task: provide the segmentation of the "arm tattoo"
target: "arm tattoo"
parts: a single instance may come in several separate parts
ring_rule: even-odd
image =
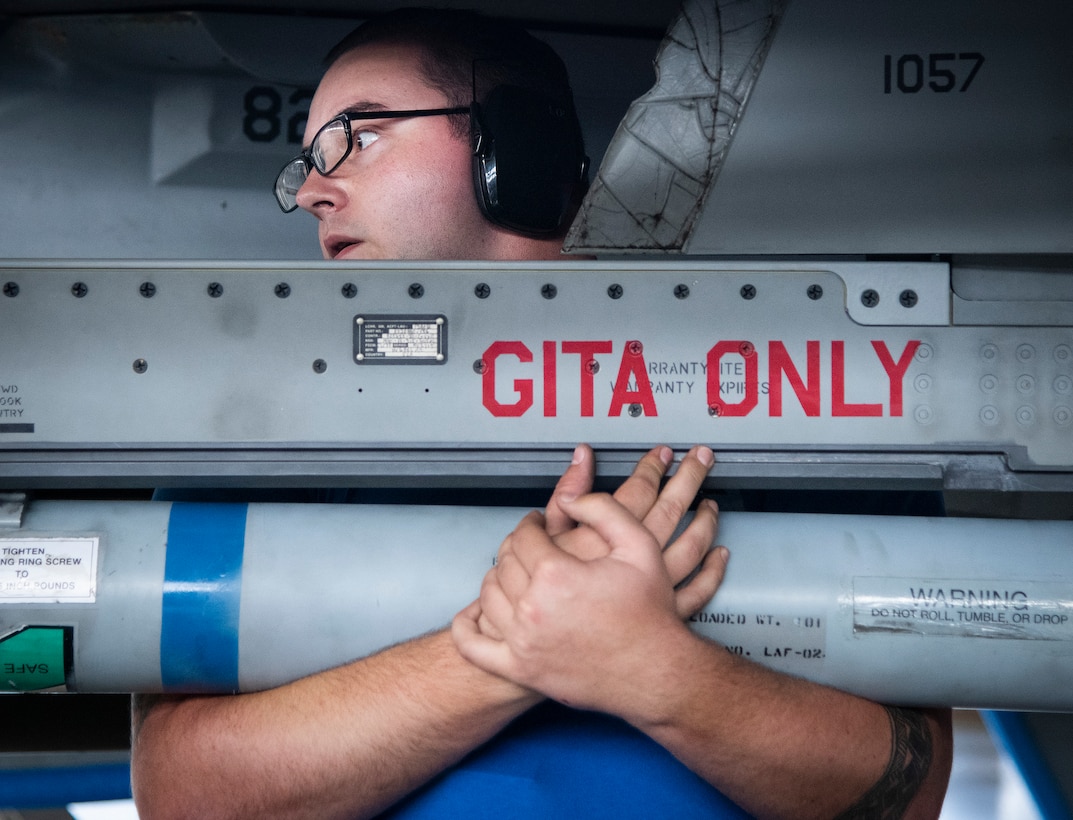
[[[884,820],[895,820],[902,817],[927,776],[933,758],[933,746],[932,735],[926,719],[922,713],[915,710],[884,706],[890,722],[892,740],[890,760],[883,774],[874,786],[854,805],[838,816],[837,820],[860,820],[880,818]]]

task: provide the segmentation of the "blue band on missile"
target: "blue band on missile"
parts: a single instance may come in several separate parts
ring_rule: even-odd
[[[238,690],[238,636],[242,569],[247,511],[246,504],[173,503],[170,513],[163,593],[160,653],[161,677],[164,690],[217,692]]]

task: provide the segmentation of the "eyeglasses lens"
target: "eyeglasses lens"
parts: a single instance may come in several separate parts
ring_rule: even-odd
[[[297,206],[296,198],[298,191],[307,178],[309,171],[304,157],[297,157],[287,164],[278,175],[275,185],[275,195],[280,206],[286,213],[294,210]]]
[[[349,131],[349,123],[344,119],[335,119],[326,124],[316,135],[313,140],[307,155],[297,157],[285,166],[278,176],[275,185],[275,194],[280,207],[286,212],[293,211],[297,206],[297,193],[306,180],[310,170],[310,161],[320,174],[325,175],[331,174],[348,156],[352,147]]]
[[[349,153],[351,146],[349,135],[349,123],[344,119],[335,119],[326,124],[316,135],[310,147],[310,156],[317,170],[323,175],[327,175],[333,172]]]

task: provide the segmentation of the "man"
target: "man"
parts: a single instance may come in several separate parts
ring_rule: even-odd
[[[135,705],[132,773],[141,817],[365,817],[386,811],[397,817],[742,816],[726,797],[755,815],[777,817],[937,816],[948,776],[951,750],[949,713],[893,709],[762,669],[694,636],[682,621],[714,595],[726,563],[725,550],[708,551],[717,525],[714,505],[703,501],[681,538],[669,540],[714,460],[709,448],[693,448],[661,491],[673,455],[663,446],[648,453],[614,496],[591,495],[594,454],[580,446],[543,514],[530,514],[506,540],[476,599],[448,628],[275,690],[233,697],[141,698]],[[474,94],[484,109],[499,86],[526,87],[539,99],[568,95],[561,63],[520,30],[466,14],[404,11],[366,25],[337,49],[310,106],[305,154],[287,166],[276,185],[281,207],[300,206],[318,218],[321,248],[326,258],[557,259],[569,209],[553,225],[491,195],[473,170],[475,133],[485,125],[471,110]],[[575,163],[576,185],[583,179],[583,163]],[[541,703],[546,697],[579,711]]]

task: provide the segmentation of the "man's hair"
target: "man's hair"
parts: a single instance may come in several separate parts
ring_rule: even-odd
[[[328,54],[325,61],[329,66],[353,49],[375,44],[418,47],[421,54],[421,70],[427,83],[445,94],[449,106],[464,106],[475,100],[483,103],[491,89],[501,85],[510,85],[538,91],[574,110],[573,97],[566,68],[560,57],[549,45],[533,36],[519,24],[467,10],[421,8],[405,8],[391,11],[368,20],[341,40]],[[469,133],[469,120],[464,116],[452,117],[453,126],[460,135]]]

